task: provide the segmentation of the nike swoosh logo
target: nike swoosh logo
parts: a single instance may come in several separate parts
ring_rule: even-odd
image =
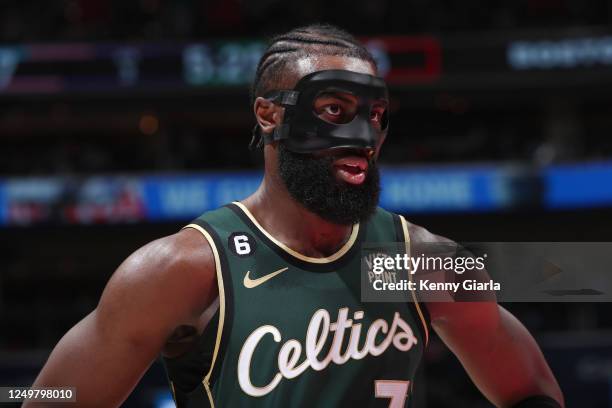
[[[249,277],[250,271],[247,272],[244,278],[243,283],[246,288],[253,288],[260,285],[278,275],[288,269],[288,267],[286,267],[256,279],[252,279]]]

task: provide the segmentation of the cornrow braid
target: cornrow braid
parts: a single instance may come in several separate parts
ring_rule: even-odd
[[[277,84],[283,79],[283,73],[289,62],[305,57],[316,55],[342,56],[358,58],[369,62],[376,68],[375,60],[365,47],[353,36],[340,28],[326,24],[314,24],[297,28],[272,38],[267,49],[259,61],[251,91],[251,104],[257,96],[262,96],[270,90],[279,88]]]

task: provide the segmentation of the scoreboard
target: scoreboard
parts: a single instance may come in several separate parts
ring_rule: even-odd
[[[257,63],[266,46],[264,40],[244,40],[195,42],[189,43],[61,43],[4,45],[0,46],[0,96],[31,94],[99,94],[133,92],[148,93],[215,89],[237,87],[245,89],[252,80]],[[377,60],[381,72],[391,87],[424,90],[541,88],[567,85],[612,84],[612,37],[604,33],[573,35],[561,33],[537,35],[497,35],[438,37],[432,35],[371,37],[361,39]]]
[[[159,43],[135,44],[91,44],[83,43],[61,44],[30,44],[0,47],[0,92],[8,94],[37,93],[102,93],[140,90],[147,91],[177,90],[183,87],[222,86],[244,85],[251,79],[257,62],[266,44],[258,41],[240,42],[218,42],[187,44]]]

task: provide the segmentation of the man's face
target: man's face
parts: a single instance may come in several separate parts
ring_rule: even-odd
[[[358,149],[338,149],[319,154],[300,154],[292,152],[285,148],[281,142],[278,146],[278,162],[279,174],[291,196],[306,208],[326,220],[339,225],[348,225],[367,220],[373,213],[378,203],[380,189],[379,180],[379,172],[375,162],[383,141],[382,138],[374,150]],[[357,112],[359,100],[356,96],[347,93],[333,92],[323,92],[314,101],[313,111],[321,119],[334,124],[341,124],[350,122]],[[374,68],[366,61],[354,58],[334,57],[305,58],[296,63],[297,79],[312,72],[331,69],[340,69],[375,75]],[[379,100],[371,103],[370,119],[374,127],[380,129],[384,114],[387,108],[387,101]]]

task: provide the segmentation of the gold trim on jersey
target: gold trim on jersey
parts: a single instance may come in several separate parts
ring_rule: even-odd
[[[262,227],[248,209],[241,202],[232,202],[237,206],[245,213],[256,227],[276,245],[294,257],[306,262],[321,264],[333,262],[341,257],[350,250],[357,238],[359,230],[359,223],[353,225],[352,231],[350,236],[346,243],[335,253],[327,257],[319,257],[321,258],[306,256],[290,248],[286,245],[275,238],[267,231]]]
[[[424,329],[425,337],[425,345],[427,345],[429,340],[429,334],[428,327],[415,292],[416,291],[410,291],[420,319]],[[411,255],[410,251],[411,247],[411,241],[407,222],[403,216],[399,215],[403,231],[406,248],[407,254],[409,256]],[[408,273],[409,281],[412,282],[412,273]]]
[[[224,284],[222,275],[220,259],[218,250],[211,235],[203,228],[196,224],[190,224],[182,228],[193,228],[200,232],[208,242],[213,252],[219,295],[219,321],[214,349],[210,368],[208,372],[203,378],[202,383],[208,396],[211,407],[215,407],[210,385],[210,378],[214,369],[220,346],[221,339],[223,331],[225,314],[225,297]]]

